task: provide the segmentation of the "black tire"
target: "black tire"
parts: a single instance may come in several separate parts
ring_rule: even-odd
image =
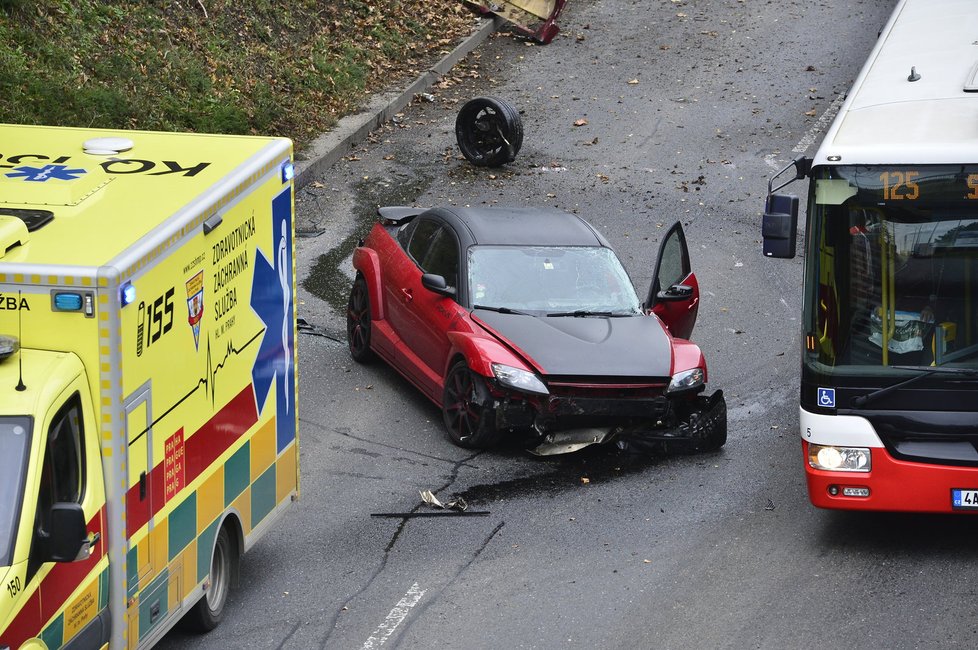
[[[501,434],[495,424],[495,412],[492,404],[493,400],[483,378],[471,370],[464,360],[454,363],[446,377],[442,403],[443,419],[450,438],[454,444],[464,448],[489,448],[499,441]]]
[[[456,118],[455,129],[458,146],[467,160],[476,166],[496,167],[513,161],[522,146],[523,140],[523,125],[519,114],[515,107],[502,99],[487,97],[478,97],[469,101],[462,106]]]
[[[365,279],[362,274],[358,273],[353,285],[348,302],[347,319],[347,334],[349,350],[353,360],[359,363],[366,363],[372,360],[375,356],[370,347],[371,327],[371,314],[369,293]]]
[[[184,620],[192,630],[203,633],[208,632],[217,627],[223,618],[231,585],[231,580],[237,569],[238,556],[226,527],[222,527],[218,533],[211,559],[211,563],[208,587],[203,596],[188,613]]]

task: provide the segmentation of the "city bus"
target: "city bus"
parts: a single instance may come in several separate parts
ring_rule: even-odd
[[[803,242],[804,287],[801,347],[800,436],[809,497],[814,506],[832,509],[931,512],[978,512],[978,46],[978,5],[968,0],[900,0],[813,158],[799,157],[770,179],[762,223],[763,255],[775,258],[795,257],[800,198],[780,191],[795,180],[808,180]]]

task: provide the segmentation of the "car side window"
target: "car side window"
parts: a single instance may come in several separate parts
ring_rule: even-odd
[[[423,262],[433,240],[439,229],[439,224],[429,219],[422,219],[415,228],[413,233],[407,250],[412,259],[423,268]]]
[[[28,581],[40,566],[40,558],[44,555],[42,545],[49,532],[49,519],[51,508],[57,502],[81,502],[85,477],[84,472],[84,437],[80,396],[76,392],[60,409],[53,420],[48,431],[41,468],[37,507],[35,515],[34,540],[27,575]]]
[[[407,223],[398,229],[396,237],[398,242],[403,249],[407,250],[411,237],[411,236],[416,228],[418,221],[416,220],[412,220]]]
[[[440,275],[445,278],[447,286],[457,287],[458,269],[459,264],[458,257],[458,246],[452,233],[442,226],[435,237],[422,266],[425,272]]]
[[[680,282],[686,277],[688,265],[685,261],[683,253],[682,244],[677,234],[673,234],[666,242],[662,248],[660,265],[659,270],[659,279],[661,287],[668,287]]]

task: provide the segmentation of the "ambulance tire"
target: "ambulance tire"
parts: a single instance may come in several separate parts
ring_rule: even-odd
[[[189,612],[184,619],[192,630],[203,633],[215,629],[223,618],[233,575],[237,569],[238,555],[227,528],[222,526],[217,536],[210,566],[209,585],[203,596]]]
[[[505,100],[491,97],[477,97],[464,104],[457,115],[455,126],[456,137],[459,148],[466,159],[475,166],[497,167],[513,161],[522,146],[523,140],[523,127],[520,115],[516,108]]]
[[[353,360],[359,363],[367,363],[374,359],[374,353],[370,347],[371,325],[372,325],[369,292],[364,276],[358,273],[354,282],[348,302],[347,319],[347,334],[349,350]]]

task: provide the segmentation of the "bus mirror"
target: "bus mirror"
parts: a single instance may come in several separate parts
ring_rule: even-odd
[[[81,505],[67,502],[54,503],[50,512],[50,530],[47,542],[48,554],[48,561],[59,562],[72,562],[77,560],[82,550],[88,542],[85,517]]]
[[[770,194],[767,199],[767,203],[762,223],[763,251],[764,256],[789,259],[794,257],[796,253],[796,243],[797,223],[799,208],[799,197],[788,195]]]

